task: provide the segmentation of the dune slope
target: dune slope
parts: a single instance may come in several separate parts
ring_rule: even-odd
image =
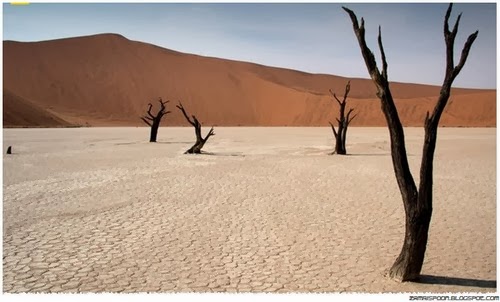
[[[205,124],[224,126],[327,126],[329,120],[334,121],[338,113],[338,104],[332,101],[329,88],[341,95],[347,81],[351,80],[350,106],[355,107],[359,113],[352,126],[386,126],[371,80],[364,79],[350,79],[334,75],[314,74],[241,62],[181,53],[140,42],[131,41],[117,34],[102,34],[97,35],[40,42],[24,42],[4,41],[4,89],[42,108],[50,108],[53,113],[71,124],[102,126],[138,126],[143,124],[140,118],[151,101],[156,107],[159,96],[170,101],[169,108],[173,113],[168,115],[162,125],[187,125],[181,114],[173,105],[181,100],[190,114],[195,114]],[[453,89],[451,103],[443,114],[442,126],[496,126],[496,90]],[[391,87],[404,124],[408,126],[421,125],[426,111],[431,108],[439,93],[439,87],[426,85],[392,83]],[[16,120],[24,120],[21,126],[54,125],[45,122],[44,112],[39,117],[27,119],[19,116],[24,111],[15,106],[24,106],[22,102],[10,102],[9,106],[4,107],[4,125],[19,125]]]
[[[21,127],[25,126],[36,127],[65,127],[72,126],[72,124],[60,118],[46,109],[41,108],[27,100],[26,100],[15,95],[9,91],[3,90],[3,101],[4,127]]]

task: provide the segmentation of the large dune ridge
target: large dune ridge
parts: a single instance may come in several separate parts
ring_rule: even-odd
[[[3,41],[4,59],[4,110],[3,127],[53,127],[73,125],[108,126],[137,126],[146,125],[138,118],[145,113],[148,102],[154,103],[153,111],[157,110],[159,97],[171,101],[167,108],[173,112],[162,121],[162,126],[178,126],[187,125],[181,113],[174,106],[178,101],[182,102],[190,114],[195,114],[205,125],[232,126],[326,126],[338,116],[338,105],[331,97],[329,89],[342,96],[347,81],[351,80],[351,90],[348,101],[348,108],[354,108],[358,114],[352,126],[385,126],[386,122],[377,99],[375,86],[369,79],[349,78],[333,75],[305,73],[298,71],[249,63],[182,53],[145,43],[129,40],[117,34],[101,34],[97,35],[38,42]],[[496,89],[474,89],[454,88],[449,103],[444,112],[441,121],[442,126],[496,127]],[[404,126],[421,126],[427,111],[432,109],[439,94],[440,87],[436,86],[393,82],[391,88]]]

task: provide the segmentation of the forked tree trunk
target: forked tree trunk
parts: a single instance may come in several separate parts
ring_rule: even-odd
[[[176,106],[183,114],[186,119],[195,129],[196,141],[194,145],[184,153],[187,154],[200,154],[202,149],[204,145],[208,140],[210,136],[215,135],[213,127],[210,130],[207,135],[203,138],[201,134],[201,124],[194,115],[192,115],[192,119],[190,119],[183,106],[179,101],[179,105]]]
[[[355,115],[351,117],[350,116],[354,109],[351,108],[348,112],[346,117],[345,112],[346,100],[350,90],[350,80],[346,86],[344,96],[341,102],[338,97],[330,90],[330,92],[335,99],[338,103],[340,107],[339,108],[339,118],[336,119],[338,123],[338,130],[335,129],[333,123],[329,122],[331,126],[335,139],[335,149],[332,154],[346,155],[346,141],[347,129],[352,120],[357,116]]]
[[[166,109],[165,104],[166,104],[170,101],[167,101],[163,102],[161,98],[159,100],[160,104],[160,108],[158,112],[155,117],[151,112],[152,107],[152,103],[148,103],[148,108],[147,115],[146,115],[140,118],[145,122],[145,123],[151,127],[150,136],[150,142],[156,142],[157,140],[158,128],[159,130],[160,123],[163,116],[171,112],[169,111],[165,111]]]
[[[387,63],[381,37],[381,30],[379,26],[378,43],[382,58],[382,73],[378,68],[373,54],[366,44],[365,37],[364,19],[362,18],[360,27],[357,18],[354,12],[344,7],[342,8],[349,14],[365,62],[369,73],[377,89],[377,95],[381,102],[383,112],[388,125],[391,143],[391,153],[394,170],[403,201],[405,212],[405,237],[401,252],[389,272],[389,276],[400,281],[409,281],[417,279],[420,275],[425,254],[432,211],[433,162],[437,136],[437,131],[440,118],[449,98],[452,84],[466,62],[470,49],[478,34],[477,31],[469,36],[462,51],[459,64],[455,67],[453,54],[454,42],[456,36],[461,15],[459,15],[451,32],[448,23],[452,8],[451,3],[445,15],[444,32],[446,47],[446,72],[438,100],[432,114],[427,113],[425,120],[425,134],[422,159],[420,170],[420,182],[418,191],[409,168],[405,146],[404,132],[390,91],[387,73]]]

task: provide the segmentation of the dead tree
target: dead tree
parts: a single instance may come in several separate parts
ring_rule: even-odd
[[[381,106],[387,122],[390,134],[392,162],[400,191],[402,196],[405,212],[405,236],[401,252],[388,273],[391,278],[401,281],[411,281],[419,278],[425,254],[428,237],[428,232],[432,214],[433,161],[436,144],[438,126],[440,118],[449,98],[452,84],[466,62],[470,49],[478,34],[477,31],[469,36],[463,48],[458,65],[454,66],[454,42],[457,34],[461,13],[458,18],[451,32],[448,23],[452,8],[450,3],[445,16],[444,25],[444,36],[446,47],[446,71],[444,81],[441,88],[439,97],[432,113],[427,112],[424,125],[425,134],[420,171],[420,182],[418,190],[409,168],[405,144],[404,132],[389,86],[387,71],[387,63],[381,36],[381,31],[379,26],[378,44],[382,60],[382,73],[378,68],[373,54],[366,44],[364,22],[363,17],[359,26],[357,17],[354,12],[344,7],[343,8],[349,15],[365,62],[369,73],[377,89],[377,96],[381,102]]]
[[[152,103],[148,103],[148,108],[147,115],[146,115],[140,118],[145,122],[145,123],[151,127],[150,138],[150,142],[156,142],[157,138],[158,129],[160,125],[161,120],[163,116],[171,112],[172,111],[166,111],[166,107],[164,106],[170,101],[166,101],[164,102],[161,98],[158,100],[160,104],[160,108],[155,117],[151,112],[152,107]]]
[[[341,102],[334,92],[330,91],[330,92],[335,99],[339,103],[340,109],[339,118],[336,119],[338,123],[338,130],[337,132],[333,124],[329,122],[331,126],[335,139],[335,149],[332,154],[346,155],[346,137],[347,129],[352,120],[356,117],[357,114],[351,117],[350,116],[354,109],[351,108],[345,116],[346,100],[350,90],[350,80],[346,86],[344,96]]]
[[[204,139],[201,134],[201,124],[198,120],[194,115],[192,115],[192,119],[189,117],[184,108],[182,104],[179,101],[179,105],[175,106],[180,110],[181,110],[184,116],[189,123],[195,128],[196,140],[195,144],[189,149],[184,153],[187,154],[200,154],[203,147],[205,143],[206,143],[210,136],[215,135],[213,127],[210,130]]]

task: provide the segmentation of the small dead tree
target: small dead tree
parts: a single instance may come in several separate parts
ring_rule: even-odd
[[[146,115],[140,118],[145,122],[145,123],[151,127],[150,138],[150,142],[156,142],[157,138],[158,129],[160,125],[161,120],[163,116],[169,113],[171,113],[171,111],[166,111],[166,107],[164,106],[170,101],[166,101],[164,102],[161,98],[157,101],[160,103],[160,108],[156,115],[156,116],[151,113],[152,105],[151,103],[148,103],[148,108],[147,115]]]
[[[378,68],[373,54],[366,44],[364,22],[362,17],[360,27],[357,18],[354,12],[344,7],[343,8],[349,15],[365,62],[369,73],[377,89],[377,95],[381,102],[382,109],[387,122],[390,134],[392,162],[400,191],[402,196],[405,212],[405,236],[401,252],[392,266],[389,272],[390,277],[399,281],[411,281],[419,278],[425,254],[432,211],[433,161],[436,144],[438,126],[440,118],[449,98],[452,84],[466,62],[470,49],[478,34],[478,31],[470,35],[464,45],[458,65],[454,66],[454,42],[457,34],[461,13],[458,18],[451,32],[448,23],[452,8],[450,3],[445,16],[444,25],[444,36],[446,47],[446,71],[439,97],[432,114],[427,113],[425,120],[425,134],[420,172],[420,182],[418,190],[409,168],[405,144],[404,132],[389,86],[387,71],[387,63],[381,36],[381,30],[379,26],[378,44],[382,60],[382,73]]]
[[[189,149],[184,153],[187,154],[200,154],[203,147],[205,143],[206,143],[210,136],[215,135],[213,127],[210,130],[204,139],[201,134],[201,124],[198,120],[194,115],[192,115],[192,119],[189,117],[184,108],[182,104],[179,101],[179,105],[175,106],[180,110],[181,110],[184,116],[189,123],[195,128],[196,140],[195,144]]]
[[[352,120],[356,117],[357,114],[351,117],[350,116],[354,109],[352,107],[348,112],[346,116],[345,114],[346,100],[348,95],[350,91],[350,80],[346,86],[344,96],[342,102],[330,89],[330,92],[335,99],[339,103],[340,109],[339,118],[336,119],[338,123],[338,130],[337,132],[333,124],[334,123],[329,122],[331,126],[335,139],[335,149],[332,154],[346,155],[346,137],[347,129]]]

